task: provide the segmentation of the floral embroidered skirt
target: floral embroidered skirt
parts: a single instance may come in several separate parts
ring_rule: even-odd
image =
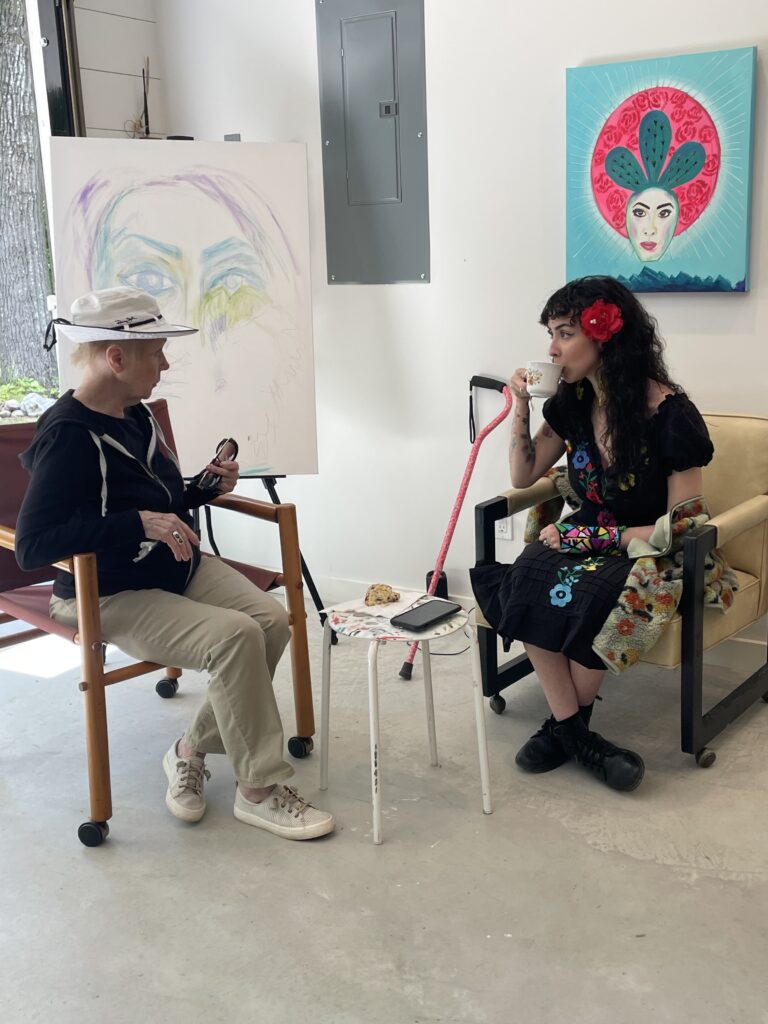
[[[592,644],[624,588],[633,561],[623,554],[603,556],[568,554],[552,550],[538,541],[528,545],[513,564],[491,563],[474,567],[470,572],[474,593],[483,615],[507,644],[516,639],[555,652],[561,652],[571,659],[591,669],[605,668],[604,662],[592,651]]]

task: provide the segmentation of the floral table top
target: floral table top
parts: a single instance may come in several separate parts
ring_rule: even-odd
[[[395,640],[409,642],[430,640],[448,635],[465,626],[468,620],[468,612],[462,611],[424,631],[414,632],[396,628],[391,625],[386,606],[374,606],[370,612],[345,609],[327,609],[328,621],[335,632],[357,638],[382,641]]]

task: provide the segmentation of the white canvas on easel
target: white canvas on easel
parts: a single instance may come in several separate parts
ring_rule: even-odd
[[[72,299],[92,289],[127,285],[152,293],[169,322],[198,326],[199,334],[166,343],[170,368],[152,396],[167,398],[183,471],[187,476],[203,468],[222,436],[234,436],[239,443],[241,471],[273,475],[317,472],[317,464],[309,254],[306,154],[303,144],[189,142],[52,138],[54,257],[58,316],[67,317]],[[76,386],[81,371],[70,364],[68,345],[60,340],[58,357],[62,390]]]

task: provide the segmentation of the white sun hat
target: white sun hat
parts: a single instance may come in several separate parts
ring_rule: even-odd
[[[71,307],[71,320],[58,318],[51,321],[46,332],[44,347],[49,350],[56,342],[58,335],[73,343],[104,341],[146,340],[161,337],[177,337],[196,333],[197,327],[169,324],[163,317],[154,297],[143,291],[127,287],[116,287],[89,292],[74,300]]]

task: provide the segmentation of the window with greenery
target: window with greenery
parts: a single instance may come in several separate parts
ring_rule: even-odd
[[[44,351],[42,342],[48,319],[46,297],[53,291],[50,244],[48,235],[43,175],[24,0],[0,0],[0,85],[2,100],[0,107],[0,424],[24,416],[37,416],[46,403],[45,398],[57,393],[57,373],[55,355]]]

